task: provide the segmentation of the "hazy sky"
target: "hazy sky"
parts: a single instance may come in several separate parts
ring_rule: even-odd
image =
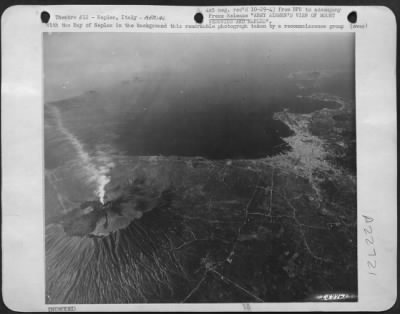
[[[151,77],[152,73],[169,73],[171,78],[175,75],[186,79],[207,80],[225,80],[246,72],[250,76],[259,77],[271,69],[284,69],[289,71],[312,70],[354,70],[354,33],[306,33],[204,34],[128,33],[45,33],[44,41],[45,101],[51,101],[71,97],[91,89],[99,88],[138,76]]]

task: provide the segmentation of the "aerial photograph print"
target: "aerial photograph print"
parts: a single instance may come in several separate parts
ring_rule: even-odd
[[[324,302],[324,295],[346,294],[345,302],[358,302],[357,265],[357,208],[355,68],[355,34],[342,32],[229,33],[49,32],[43,34],[43,69],[44,79],[43,124],[44,130],[45,270],[46,304],[211,303],[294,302]]]

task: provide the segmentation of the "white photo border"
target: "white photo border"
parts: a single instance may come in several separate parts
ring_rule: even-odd
[[[207,7],[137,6],[69,6],[16,6],[8,8],[2,15],[2,157],[2,244],[3,278],[2,282],[3,300],[10,309],[17,311],[47,311],[58,306],[45,304],[44,239],[43,162],[44,158],[43,141],[43,102],[42,33],[49,31],[40,21],[40,13],[45,10],[52,14],[80,14],[85,11],[94,14],[129,12],[165,15],[176,23],[191,24],[195,13]],[[366,29],[342,30],[356,32],[356,101],[358,248],[358,302],[250,303],[252,311],[363,311],[388,310],[397,300],[397,170],[396,95],[396,21],[393,12],[386,7],[378,6],[371,7],[343,6],[336,19],[347,26],[347,13],[357,11],[360,24],[369,23]],[[72,311],[243,311],[249,310],[241,303],[208,304],[128,304],[64,305]],[[168,30],[141,30],[141,32],[236,32],[230,29],[218,30],[214,29]],[[371,256],[367,240],[371,234],[365,231],[370,223],[373,230],[375,256]],[[376,263],[376,275],[371,275],[370,263]],[[290,29],[290,32],[305,32],[301,30]],[[107,29],[108,33],[118,29]],[[251,32],[255,30],[244,30],[241,32]],[[263,33],[270,30],[256,30]],[[314,29],[306,32],[319,32]]]

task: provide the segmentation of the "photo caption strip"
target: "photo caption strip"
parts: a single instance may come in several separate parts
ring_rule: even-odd
[[[176,23],[176,19],[162,13],[156,14],[141,14],[137,12],[133,14],[88,14],[68,14],[48,13],[45,23],[49,31],[91,31],[95,30],[130,31],[134,30],[141,31],[168,30],[184,31],[200,29],[221,31],[225,30],[244,31],[308,31],[312,30],[319,31],[347,31],[364,29],[368,28],[368,23],[352,22],[348,15],[356,13],[347,9],[339,7],[266,6],[248,6],[244,7],[214,7],[197,9],[197,13],[189,15],[189,20],[182,23]]]

